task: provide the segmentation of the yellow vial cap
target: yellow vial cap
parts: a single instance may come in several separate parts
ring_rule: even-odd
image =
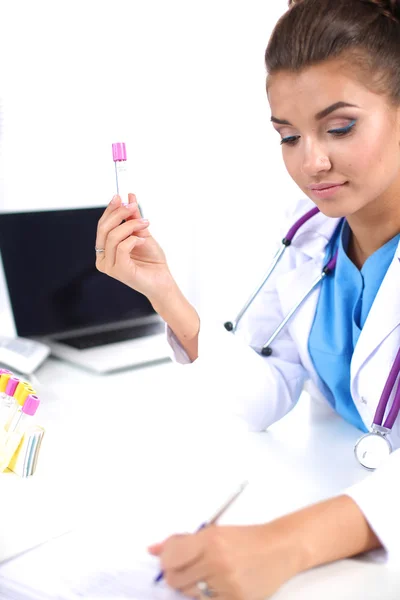
[[[0,392],[5,392],[7,385],[8,381],[12,375],[11,373],[2,373],[0,377]]]
[[[14,396],[15,399],[20,406],[24,406],[23,405],[28,395],[32,393],[36,395],[36,393],[28,382],[24,381],[21,381],[18,385],[15,391]]]

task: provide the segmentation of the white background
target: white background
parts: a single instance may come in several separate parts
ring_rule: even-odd
[[[85,0],[64,2],[54,0],[0,1],[1,121],[0,210],[7,211],[106,205],[114,194],[114,168],[110,145],[116,141],[126,141],[132,188],[166,252],[173,272],[189,299],[204,313],[222,319],[232,318],[268,266],[284,211],[301,193],[286,173],[282,160],[279,138],[269,122],[270,112],[265,90],[264,51],[274,24],[287,7],[287,0],[201,0]],[[27,260],[34,260],[34,251],[27,249]]]

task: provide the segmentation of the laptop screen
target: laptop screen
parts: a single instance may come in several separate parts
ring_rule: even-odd
[[[97,223],[104,210],[103,207],[77,209],[11,213],[0,214],[0,250],[17,332],[19,336],[44,336],[89,326],[116,323],[130,319],[155,315],[154,310],[146,297],[106,275],[96,270],[94,249]]]

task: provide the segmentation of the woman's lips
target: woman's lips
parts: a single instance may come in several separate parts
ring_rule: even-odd
[[[311,193],[318,198],[323,199],[329,198],[333,196],[345,186],[347,182],[340,184],[321,184],[321,186],[324,185],[324,187],[319,187],[319,189],[313,188],[309,188]]]

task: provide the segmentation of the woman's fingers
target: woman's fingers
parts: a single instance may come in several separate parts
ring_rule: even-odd
[[[117,226],[109,232],[104,243],[104,248],[104,252],[97,254],[97,266],[101,265],[101,270],[109,273],[115,264],[117,251],[122,242],[132,237],[132,235],[144,230],[148,227],[149,223],[146,219],[137,219],[136,220],[128,221]]]
[[[210,567],[203,561],[199,561],[189,566],[189,568],[174,570],[167,570],[165,574],[165,579],[168,585],[174,589],[178,590],[191,597],[195,596],[194,592],[200,593],[198,589],[196,591],[196,583],[199,581],[209,581],[214,578],[210,571]]]
[[[115,263],[114,267],[120,267],[122,273],[126,273],[132,266],[130,254],[136,246],[140,246],[144,244],[146,240],[137,236],[130,236],[125,240],[118,245],[116,251]],[[124,279],[117,277],[122,281]]]
[[[108,204],[101,217],[99,220],[99,224],[106,220],[108,216],[114,212],[122,205],[121,200],[121,199],[118,195],[114,195],[112,199],[109,204]]]
[[[137,210],[137,204],[133,203],[126,206],[120,204],[120,199],[117,195],[117,204],[112,205],[114,198],[104,212],[98,223],[97,229],[96,242],[95,244],[97,248],[104,248],[109,232],[121,224],[124,220],[128,220]]]
[[[171,569],[175,570],[184,568],[188,565],[202,558],[204,551],[203,537],[196,534],[178,534],[172,536],[165,541],[162,554],[162,561],[164,569]]]
[[[160,542],[151,545],[147,548],[149,553],[155,556],[158,556],[161,552],[163,547],[163,543],[165,542]]]
[[[134,219],[140,218],[142,217],[137,201],[135,194],[129,193],[128,196],[128,206],[132,205],[136,205],[137,208],[136,209],[133,213],[131,218],[136,218]]]
[[[135,194],[128,194],[128,198],[129,202],[128,206],[137,204],[135,209],[133,209],[133,211],[132,216],[127,216],[129,217],[125,220],[139,219],[143,217],[142,216],[137,201]],[[151,235],[147,228],[146,230],[142,230],[139,234],[138,233],[139,237],[148,237]]]

